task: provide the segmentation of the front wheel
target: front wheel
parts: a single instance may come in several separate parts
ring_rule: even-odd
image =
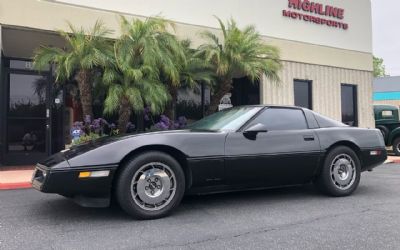
[[[179,204],[183,196],[185,189],[185,180],[184,173],[179,163],[171,156],[162,152],[153,151],[140,154],[134,157],[124,166],[122,171],[118,178],[116,186],[116,195],[118,202],[123,210],[135,218],[140,219],[154,219],[164,217],[173,211]]]
[[[347,196],[351,194],[355,191],[358,186],[360,181],[361,169],[360,162],[355,152],[351,149],[347,147],[343,146],[338,146],[330,151],[327,156],[322,167],[321,172],[316,181],[316,185],[320,190],[329,195],[339,197],[343,196]]]

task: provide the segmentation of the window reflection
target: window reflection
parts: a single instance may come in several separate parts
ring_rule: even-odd
[[[8,119],[8,127],[7,131],[8,141],[8,151],[29,152],[45,152],[45,133],[46,123],[45,119]]]
[[[10,88],[9,111],[9,115],[15,117],[27,117],[25,116],[34,117],[45,117],[45,107],[47,80],[45,77],[38,75],[12,74],[10,74]]]

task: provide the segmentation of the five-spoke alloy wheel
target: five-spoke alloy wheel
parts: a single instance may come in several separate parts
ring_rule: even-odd
[[[154,151],[150,151],[133,156],[124,166],[122,170],[117,177],[115,193],[118,202],[122,209],[134,217],[140,219],[153,219],[163,217],[169,214],[180,202],[183,196],[185,189],[185,178],[183,170],[178,162],[171,156],[162,152]]]

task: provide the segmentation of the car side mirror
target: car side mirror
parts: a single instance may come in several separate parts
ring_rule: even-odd
[[[255,124],[251,126],[246,129],[245,128],[244,134],[250,134],[255,135],[259,133],[264,133],[268,132],[268,130],[266,126],[260,123],[256,123],[258,124]]]

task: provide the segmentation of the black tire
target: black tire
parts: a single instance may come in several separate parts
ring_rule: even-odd
[[[387,127],[383,126],[377,126],[376,128],[380,130],[383,136],[385,142],[386,142],[388,134],[389,134],[389,131]]]
[[[360,161],[358,157],[354,151],[348,147],[344,146],[339,146],[330,150],[327,155],[325,159],[321,169],[320,174],[317,178],[315,183],[319,190],[328,195],[338,197],[346,196],[350,195],[355,191],[358,186],[360,181],[361,171],[361,166]],[[334,171],[336,166],[348,166],[337,161],[342,160],[346,164],[346,160],[350,163],[349,157],[352,161],[351,168],[347,168],[348,172],[352,171],[351,177],[350,173],[345,180],[340,180],[339,176],[337,171]],[[336,177],[340,181],[349,182],[348,184],[340,187],[340,183],[335,180]],[[351,179],[347,179],[350,177]]]
[[[394,139],[392,144],[392,148],[394,153],[396,156],[400,156],[400,137],[398,137]]]
[[[116,183],[115,194],[117,200],[122,209],[131,216],[137,219],[155,219],[167,216],[169,214],[179,205],[183,197],[185,190],[185,175],[179,163],[172,157],[166,153],[155,151],[150,151],[136,155],[124,165],[122,171],[119,175]],[[157,192],[157,187],[164,192],[165,192],[163,184],[151,186],[153,182],[149,181],[146,176],[146,181],[143,180],[144,176],[143,172],[137,172],[140,170],[146,169],[147,163],[150,167],[158,164],[161,166],[167,166],[168,168],[167,173],[172,172],[175,178],[174,184],[175,192],[169,190],[168,192],[172,198],[167,198],[169,202],[162,208],[155,210],[150,210],[152,207],[146,207],[145,202],[141,203],[139,192],[143,195],[151,189],[152,193],[154,187]],[[142,188],[141,191],[136,191],[136,187],[139,190],[139,184],[134,184],[140,181],[132,182],[138,175],[143,184],[146,189]],[[157,178],[162,179],[162,177],[154,175]],[[156,180],[161,183],[165,183],[161,180]],[[151,198],[150,196],[146,196],[146,198]],[[173,180],[170,176],[168,179]],[[139,206],[140,203],[144,207]],[[135,200],[133,196],[137,197]]]

